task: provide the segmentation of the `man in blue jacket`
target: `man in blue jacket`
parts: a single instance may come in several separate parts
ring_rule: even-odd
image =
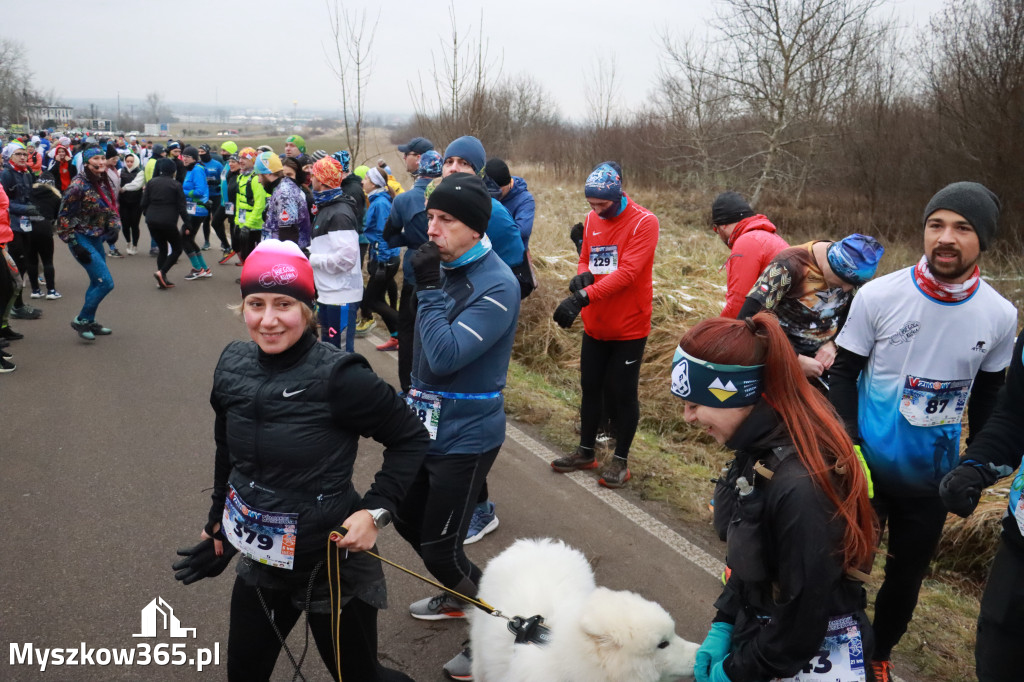
[[[417,303],[415,297],[415,275],[412,268],[411,259],[416,250],[427,241],[428,218],[425,206],[425,190],[432,180],[441,176],[441,155],[432,149],[415,155],[420,159],[413,187],[394,198],[390,215],[383,231],[384,238],[391,247],[403,246],[407,247],[403,261],[403,284],[400,296],[398,315],[398,369],[400,386],[403,393],[407,393],[411,384],[411,375]]]
[[[510,170],[506,162],[499,158],[493,158],[488,160],[484,168],[486,183],[493,199],[497,199],[510,213],[519,229],[524,246],[528,253],[529,247],[529,239],[532,233],[535,214],[535,200],[532,194],[528,189],[526,181],[520,177],[511,175]]]
[[[453,173],[444,179],[428,198],[429,238],[412,257],[418,301],[411,389],[405,398],[427,428],[431,439],[427,456],[395,517],[396,528],[421,556],[428,570],[440,583],[464,596],[475,597],[482,572],[464,554],[463,545],[475,501],[504,440],[505,419],[503,394],[519,313],[519,285],[507,265],[498,257],[485,233],[491,214],[491,201],[482,179],[472,174]],[[421,620],[444,620],[465,617],[465,602],[446,593],[411,604],[411,614]],[[445,665],[445,672],[456,680],[469,673],[469,653],[465,650]]]
[[[211,156],[211,147],[207,144],[202,144],[198,147],[199,155],[199,160],[205,169],[209,194],[210,205],[207,215],[203,218],[202,223],[204,242],[201,248],[205,251],[211,247],[209,240],[211,223],[214,216],[218,213],[221,206],[221,175],[225,165]],[[225,255],[229,250],[229,240],[225,233],[223,225],[223,219],[212,224],[221,243],[221,247]]]

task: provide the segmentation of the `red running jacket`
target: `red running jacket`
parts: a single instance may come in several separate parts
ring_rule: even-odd
[[[778,253],[789,247],[788,243],[776,234],[777,229],[764,215],[758,214],[739,222],[733,230],[729,243],[731,253],[726,263],[727,279],[727,293],[726,304],[720,316],[728,318],[737,318],[747,295],[763,271]]]
[[[652,301],[652,272],[654,256],[659,234],[659,220],[653,213],[635,203],[626,195],[627,205],[620,214],[610,219],[603,219],[593,211],[587,214],[577,274],[589,271],[595,276],[595,283],[585,289],[590,302],[581,312],[585,332],[593,338],[600,340],[633,340],[647,337],[651,329]]]

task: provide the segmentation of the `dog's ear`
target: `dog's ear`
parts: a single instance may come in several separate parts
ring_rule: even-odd
[[[598,587],[589,597],[585,606],[580,615],[580,628],[597,650],[604,651],[617,650],[623,646],[623,642],[615,636],[617,629],[614,625],[621,613],[614,605],[616,594],[608,589]]]

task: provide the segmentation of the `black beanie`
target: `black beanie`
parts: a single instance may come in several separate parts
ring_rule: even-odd
[[[985,251],[995,236],[1001,204],[997,196],[983,185],[973,182],[958,182],[948,185],[934,195],[927,205],[924,214],[924,223],[936,211],[944,209],[952,211],[964,217],[974,228],[979,240],[980,251]]]
[[[119,157],[115,147],[112,142],[107,144],[105,151],[105,158],[108,159]]]
[[[754,211],[744,198],[739,193],[732,191],[726,191],[718,195],[712,204],[712,223],[717,226],[728,225],[735,223],[755,215]]]
[[[435,188],[428,199],[426,208],[441,210],[451,215],[478,233],[485,234],[491,214],[491,198],[482,179],[477,176],[466,173],[454,173],[445,178]]]
[[[485,175],[494,181],[500,187],[504,187],[508,185],[512,182],[510,171],[506,163],[501,158],[493,158],[488,160],[484,167]]]
[[[188,156],[198,161],[199,157],[199,153],[197,149],[193,146],[189,145],[184,148],[181,153],[182,156]]]

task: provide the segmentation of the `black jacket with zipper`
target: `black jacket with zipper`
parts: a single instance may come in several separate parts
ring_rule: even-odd
[[[147,183],[143,192],[141,207],[146,219],[147,224],[169,225],[176,226],[179,216],[186,225],[190,219],[186,207],[186,199],[181,185],[171,176],[159,176],[153,178]]]
[[[727,541],[727,563],[732,572],[720,598],[715,603],[718,613],[715,620],[733,624],[732,651],[723,668],[732,682],[744,682],[789,677],[800,671],[811,658],[818,654],[831,618],[853,613],[859,622],[866,653],[872,651],[873,635],[863,608],[867,602],[862,583],[848,578],[842,564],[843,526],[832,503],[810,477],[777,413],[761,400],[725,446],[737,451],[727,475],[715,486],[715,526]],[[734,482],[742,475],[755,489],[749,496],[740,496]],[[760,460],[774,473],[770,480],[752,469]]]

